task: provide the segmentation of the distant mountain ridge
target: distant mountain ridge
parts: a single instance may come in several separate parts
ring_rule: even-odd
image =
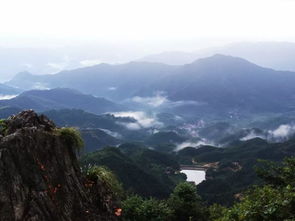
[[[275,111],[290,110],[295,107],[294,97],[295,97],[295,72],[278,71],[258,66],[243,59],[234,57],[217,54],[208,58],[200,59],[190,64],[184,65],[179,68],[177,73],[166,77],[152,85],[142,89],[137,96],[151,96],[154,91],[164,91],[169,99],[174,101],[187,100],[193,100],[202,104],[198,108],[206,107],[231,110],[238,109],[254,111]]]
[[[3,84],[0,83],[0,96],[9,95],[15,95],[21,92],[21,90],[14,87],[13,87]]]
[[[87,68],[61,72],[55,75],[33,76],[28,77],[32,86],[38,84],[47,87],[54,87],[65,86],[80,90],[85,93],[89,93],[113,99],[119,101],[128,99],[132,100],[135,96],[139,97],[138,102],[142,98],[151,98],[160,91],[160,98],[164,96],[163,102],[168,101],[176,102],[191,101],[196,103],[185,108],[190,108],[192,113],[197,112],[209,113],[212,112],[278,112],[295,110],[295,72],[281,71],[261,67],[246,60],[241,58],[217,54],[207,58],[200,59],[190,64],[179,66],[171,66],[162,64],[134,62],[122,65],[111,65],[103,64]],[[21,82],[17,76],[13,80],[8,83],[17,87]]]
[[[226,45],[222,47],[215,47],[202,49],[190,52],[178,51],[169,51],[157,54],[148,55],[140,59],[139,61],[152,62],[159,62],[165,64],[170,64],[179,65],[188,64],[193,62],[198,59],[208,57],[218,53],[221,54],[244,58],[260,66],[272,68],[278,70],[284,70],[295,71],[295,43],[287,42],[242,42],[238,43],[234,43]]]
[[[7,100],[0,100],[0,106],[13,107],[21,109],[33,109],[40,112],[55,109],[60,109],[71,108],[82,109],[89,112],[98,114],[111,111],[118,111],[123,110],[121,106],[110,101],[104,98],[100,98],[89,95],[84,94],[76,90],[63,88],[55,88],[57,89],[45,90],[33,90],[24,92],[18,96],[14,98]]]
[[[85,93],[116,100],[124,99],[131,96],[144,85],[149,84],[157,80],[174,72],[175,67],[173,66],[155,63],[141,62],[131,62],[124,64],[116,65],[102,64],[84,68],[81,68],[69,71],[63,71],[53,75],[33,75],[29,73],[21,73],[16,75],[11,81],[7,82],[7,85],[22,88],[26,90],[35,89],[54,88],[58,87],[65,88],[73,88],[81,91]]]

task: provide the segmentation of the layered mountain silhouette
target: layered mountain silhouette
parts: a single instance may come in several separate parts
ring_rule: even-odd
[[[13,87],[8,86],[4,84],[0,84],[0,94],[1,96],[8,95],[15,95],[19,93],[20,93],[21,90],[18,89]]]
[[[32,87],[37,84],[49,87],[55,87],[64,86],[80,90],[85,93],[89,93],[114,99],[120,101],[123,99],[130,99],[135,96],[144,97],[150,97],[159,91],[171,101],[193,101],[199,104],[198,109],[205,111],[218,109],[225,111],[245,110],[258,112],[261,111],[267,112],[286,111],[294,109],[295,105],[294,99],[295,91],[295,73],[284,71],[277,71],[267,68],[261,67],[241,58],[217,54],[207,58],[200,59],[190,64],[179,66],[171,66],[162,64],[134,62],[122,65],[108,65],[104,64],[87,68],[61,72],[55,75],[35,76],[26,74],[26,78]],[[24,78],[23,74],[15,77],[9,84],[20,87]],[[31,95],[40,92],[28,92]],[[92,109],[86,111],[94,112]],[[26,82],[24,85],[30,85]]]
[[[98,114],[111,111],[117,111],[122,110],[121,106],[110,101],[104,98],[100,98],[89,95],[84,94],[76,90],[63,88],[55,88],[57,89],[45,90],[33,90],[25,92],[14,98],[7,100],[0,100],[0,106],[12,107],[22,109],[33,109],[40,112],[55,109],[62,109],[69,108],[82,109],[89,112]]]
[[[69,71],[63,71],[54,75],[33,75],[27,72],[24,72],[17,75],[12,80],[8,82],[8,85],[25,89],[44,88],[54,88],[58,87],[67,88],[73,88],[85,93],[117,100],[125,99],[131,96],[144,85],[147,85],[157,80],[174,72],[175,68],[176,67],[162,64],[139,62],[131,62],[126,64],[118,65],[101,64],[90,67],[77,69]]]
[[[234,56],[243,58],[261,66],[266,67],[273,68],[277,70],[284,70],[295,71],[295,44],[290,42],[242,42],[238,43],[234,43],[226,45],[222,47],[216,47],[201,49],[194,51],[190,52],[178,51],[169,51],[157,54],[147,55],[139,61],[152,62],[158,62],[166,64],[182,65],[191,63],[198,59],[208,57],[218,53],[221,54]]]
[[[193,63],[181,67],[176,74],[166,77],[147,88],[143,89],[138,95],[145,96],[150,96],[155,91],[163,91],[167,94],[168,98],[175,101],[186,100],[193,100],[205,105],[208,105],[214,108],[239,109],[245,109],[256,111],[266,111],[289,110],[294,108],[295,82],[295,72],[277,71],[270,69],[260,67],[243,59],[229,56],[219,55],[215,55],[208,58],[200,59]]]

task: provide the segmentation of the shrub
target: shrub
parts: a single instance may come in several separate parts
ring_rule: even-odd
[[[116,176],[107,168],[102,166],[93,166],[87,169],[86,175],[88,179],[96,183],[97,183],[99,179],[116,197],[122,197],[124,192],[121,184],[118,180]]]
[[[294,220],[295,218],[294,208],[295,202],[295,193],[293,187],[289,186],[282,188],[275,188],[268,185],[261,187],[256,187],[244,195],[243,199],[240,203],[236,203],[232,208],[228,209],[223,217],[215,220],[222,221],[230,221],[232,220],[245,221],[249,220],[254,221],[266,221],[289,220]]]
[[[68,147],[72,147],[76,150],[79,151],[83,148],[84,144],[83,140],[81,137],[80,133],[77,129],[73,128],[61,128],[57,129],[58,134]]]
[[[2,119],[0,119],[0,132],[2,135],[6,135],[7,129],[7,125],[6,120]]]
[[[267,184],[263,186],[257,186],[249,190],[244,194],[241,202],[234,204],[234,206],[226,211],[222,217],[215,219],[219,221],[229,221],[233,220],[244,221],[266,221],[289,220],[295,220],[295,157],[284,159],[281,165],[271,162],[264,162],[266,163],[264,167],[257,170],[259,175]]]
[[[214,204],[212,205],[208,208],[209,210],[209,220],[215,220],[213,221],[221,220],[222,217],[224,217],[226,212],[227,212],[227,208],[222,206],[218,204]]]
[[[197,221],[208,220],[207,217],[208,219],[207,209],[202,205],[200,196],[197,193],[196,186],[192,184],[185,182],[177,185],[168,200],[168,204],[171,209],[172,209],[174,218],[173,219],[173,220],[182,221],[186,221],[188,220],[193,221]]]
[[[168,206],[166,202],[164,201],[157,200],[153,198],[147,199],[143,199],[142,197],[135,195],[131,196],[129,196],[126,200],[122,202],[123,212],[123,220],[130,221],[139,221],[137,220],[146,221],[160,221],[171,220],[172,211],[171,210]]]

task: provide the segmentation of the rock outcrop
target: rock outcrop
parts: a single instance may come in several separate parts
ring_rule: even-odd
[[[66,144],[60,135],[53,122],[44,116],[38,116],[34,111],[30,110],[11,117],[4,121],[1,121],[0,154],[0,220],[42,220],[46,221],[73,220],[116,220],[115,211],[117,207],[109,190],[100,182],[89,184],[89,180],[82,174],[76,156],[74,148]]]

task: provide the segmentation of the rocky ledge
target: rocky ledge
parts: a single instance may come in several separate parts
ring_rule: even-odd
[[[20,113],[1,122],[0,127],[0,216],[0,220],[44,220],[48,221],[71,220],[116,220],[115,211],[118,207],[109,190],[99,182],[89,185],[89,181],[81,172],[76,156],[75,149],[63,141],[53,122],[43,115],[39,116],[33,111],[29,110]]]

